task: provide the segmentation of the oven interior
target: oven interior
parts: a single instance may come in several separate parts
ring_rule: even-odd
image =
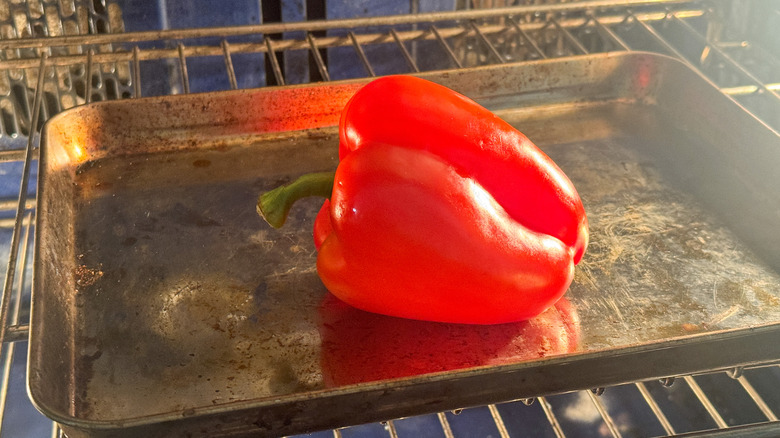
[[[588,56],[608,56],[616,52],[652,52],[672,57],[707,79],[777,136],[780,126],[780,4],[772,0],[650,1],[587,0],[583,1],[413,0],[409,2],[361,1],[267,1],[232,0],[219,3],[205,0],[3,0],[0,6],[0,234],[2,266],[6,266],[0,312],[2,436],[62,436],[58,426],[35,409],[27,396],[26,382],[37,186],[37,164],[41,130],[48,119],[66,110],[92,102],[341,81],[394,74],[476,70],[489,66]],[[574,390],[457,409],[353,426],[345,417],[345,427],[302,435],[317,437],[528,437],[774,436],[780,433],[780,367],[770,360],[731,367],[701,368],[695,373],[621,383],[613,386]]]

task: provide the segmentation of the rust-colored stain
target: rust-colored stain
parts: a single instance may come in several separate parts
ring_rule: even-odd
[[[258,93],[251,96],[248,103],[250,109],[259,109],[258,115],[250,125],[255,132],[278,132],[317,128],[337,125],[342,110],[348,101],[361,85],[357,84],[347,84],[331,87],[293,88],[280,90],[274,93]]]

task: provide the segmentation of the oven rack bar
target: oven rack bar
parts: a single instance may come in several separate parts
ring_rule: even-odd
[[[426,20],[407,16],[415,24],[375,30],[377,23],[393,23],[401,18],[340,20],[352,24],[350,28],[337,29],[332,22],[314,22],[309,29],[285,32],[280,40],[257,34],[241,33],[242,40],[231,40],[232,35],[213,36],[215,29],[193,29],[163,32],[177,39],[152,41],[160,32],[110,34],[110,38],[94,35],[94,41],[87,36],[0,40],[0,48],[5,56],[0,57],[0,105],[6,109],[0,121],[0,139],[19,148],[17,137],[29,134],[31,95],[40,55],[45,52],[49,57],[49,77],[46,81],[44,119],[59,111],[94,100],[137,97],[151,94],[145,88],[142,73],[146,65],[165,64],[171,82],[150,92],[154,94],[178,94],[190,91],[194,75],[187,65],[223,59],[223,89],[288,84],[376,75],[379,66],[373,65],[367,51],[389,53],[394,50],[406,60],[407,70],[400,73],[460,68],[611,51],[654,50],[678,58],[712,81],[776,131],[780,126],[780,80],[775,73],[780,67],[780,58],[757,42],[744,38],[713,39],[709,30],[720,27],[713,9],[721,3],[705,8],[691,8],[691,3],[664,2],[650,10],[646,2],[630,2],[644,7],[643,11],[602,9],[605,2],[563,3],[540,9],[529,17],[528,6],[491,10],[490,14],[464,13],[426,14]],[[235,57],[260,56],[270,67],[264,77],[253,83],[238,83]],[[437,62],[421,68],[412,55],[421,44],[427,50],[438,51]],[[291,77],[290,60],[309,53],[308,75]],[[360,60],[361,70],[332,64],[338,57]],[[259,25],[244,30],[270,29],[276,32],[288,28]],[[754,71],[758,62],[766,65],[765,71]],[[323,25],[330,33],[314,35]],[[292,23],[290,29],[297,29],[302,23]],[[459,16],[461,21],[441,21]],[[699,46],[692,49],[691,40]]]
[[[371,18],[292,23],[275,23],[250,26],[11,39],[0,40],[0,146],[0,165],[26,163],[21,172],[19,198],[0,201],[0,229],[12,232],[0,311],[1,369],[0,413],[4,413],[10,370],[17,342],[27,341],[29,327],[25,319],[29,283],[29,243],[33,232],[35,194],[26,190],[31,177],[30,164],[37,157],[37,131],[45,120],[60,111],[89,101],[196,92],[198,62],[207,59],[224,64],[224,89],[281,85],[384,74],[371,52],[396,50],[408,69],[402,73],[458,68],[614,51],[652,50],[676,57],[706,77],[772,128],[779,130],[780,78],[755,69],[757,59],[780,71],[780,60],[760,42],[745,37],[710,32],[722,26],[715,11],[728,6],[722,1],[655,0],[609,1],[589,1]],[[778,408],[767,403],[746,377],[735,379],[764,416],[759,426],[732,425],[722,418],[717,407],[697,384],[697,376],[683,376],[677,386],[689,388],[722,436],[743,436],[745,429],[778,431]],[[686,431],[673,426],[659,400],[647,387],[658,382],[636,382],[630,385],[651,411],[664,434],[686,436],[704,431]],[[567,437],[557,402],[562,394],[535,399],[556,437]],[[621,435],[619,421],[612,417],[598,390],[583,393],[612,437]],[[258,54],[267,65],[265,76],[254,82],[242,81],[236,57]],[[170,75],[161,90],[143,86],[153,81],[144,66],[163,64]],[[504,420],[503,404],[486,407],[500,436],[515,436]],[[332,64],[348,50],[361,71],[339,72]],[[307,75],[295,77],[289,68],[296,53],[308,54]],[[420,49],[439,49],[439,64],[420,66]],[[454,436],[450,413],[438,413],[437,419],[445,437]],[[399,422],[387,422],[388,437],[398,436]],[[282,34],[281,40],[265,36],[271,34]],[[691,50],[690,41],[699,45]]]
[[[129,62],[176,58],[181,52],[185,57],[230,56],[237,54],[280,52],[296,50],[312,50],[310,41],[314,41],[318,49],[353,46],[357,52],[361,45],[371,45],[393,41],[398,45],[411,41],[442,39],[463,36],[472,31],[479,35],[490,45],[485,35],[493,35],[507,31],[507,24],[477,24],[474,18],[468,18],[465,26],[435,28],[437,22],[421,23],[422,30],[398,30],[391,28],[385,32],[375,33],[364,33],[333,36],[313,36],[315,29],[306,30],[303,38],[272,39],[264,38],[256,42],[230,43],[228,50],[224,45],[232,37],[223,35],[219,36],[221,43],[217,45],[185,45],[180,43],[173,47],[148,48],[138,49],[137,54],[121,49],[91,55],[95,63]],[[85,41],[72,54],[61,50],[73,45],[73,39],[65,37],[53,37],[47,46],[39,47],[33,44],[32,40],[0,40],[0,50],[6,50],[7,58],[0,60],[0,69],[20,69],[36,67],[38,63],[37,56],[14,55],[15,51],[28,50],[38,51],[45,50],[51,51],[49,65],[66,66],[85,64],[89,53],[82,49],[99,44],[81,36],[75,41]],[[498,18],[504,18],[519,32],[537,31],[552,24],[561,32],[584,25],[582,19],[559,19],[551,18],[549,22],[534,21],[517,25],[516,14],[510,14]],[[594,23],[601,25],[614,25],[623,23],[629,18],[643,22],[654,22],[669,18],[666,11],[645,13],[601,15]],[[190,30],[173,33],[185,35],[169,41],[191,40],[208,36],[211,32],[200,33]],[[134,50],[140,43],[159,40],[148,40],[140,37],[114,38],[113,44],[134,44]],[[684,19],[701,17],[706,13],[699,9],[675,11],[675,16]],[[580,43],[569,34],[570,42],[575,45]],[[503,58],[497,57],[494,62],[503,63]],[[256,34],[261,36],[272,32],[261,32]],[[117,34],[121,36],[132,36],[136,34]],[[269,41],[273,48],[268,49]],[[366,24],[359,27],[370,27]]]
[[[732,371],[689,376],[663,381],[637,382],[614,387],[580,391],[563,395],[544,396],[533,399],[518,400],[468,409],[461,409],[432,415],[426,429],[416,431],[428,435],[449,438],[460,436],[457,423],[460,416],[469,414],[477,421],[481,421],[484,429],[490,429],[493,435],[503,438],[519,437],[517,425],[510,423],[512,414],[524,409],[541,411],[540,416],[547,421],[545,427],[533,429],[535,433],[562,438],[569,436],[580,436],[582,432],[573,427],[570,410],[572,405],[562,398],[576,399],[581,418],[587,417],[594,428],[600,430],[600,435],[618,438],[637,435],[627,427],[620,413],[615,416],[615,398],[610,397],[614,391],[620,392],[621,401],[625,399],[626,394],[633,393],[632,402],[649,413],[648,417],[655,421],[651,432],[640,436],[669,436],[766,437],[775,436],[780,425],[775,412],[752,386],[748,378],[740,371]],[[714,375],[722,382],[731,381],[734,387],[744,387],[743,393],[732,393],[730,397],[744,401],[763,413],[759,423],[738,424],[733,418],[724,419],[729,409],[724,407],[723,394],[713,391],[709,381]],[[681,409],[701,411],[699,428],[692,428],[692,424],[683,421],[667,406],[659,406],[682,393],[690,393],[690,397],[697,405],[677,407]],[[379,432],[379,436],[394,438],[401,436],[405,430],[404,423],[411,419],[401,418],[383,423],[385,432]],[[360,434],[361,425],[323,433],[317,437],[343,437],[349,430],[349,435]],[[755,374],[770,368],[764,367],[747,370]],[[378,436],[375,428],[371,436]]]
[[[245,35],[274,34],[301,31],[310,32],[360,27],[407,25],[432,22],[487,19],[512,15],[524,15],[544,13],[564,13],[598,9],[635,8],[645,6],[670,5],[691,3],[691,0],[588,0],[579,2],[550,3],[485,9],[474,9],[401,15],[377,16],[372,17],[313,21],[269,23],[254,25],[202,28],[196,29],[175,29],[114,34],[77,35],[4,40],[0,41],[0,49],[43,48],[54,46],[75,46],[163,40],[176,40],[189,38],[212,37],[224,38]]]

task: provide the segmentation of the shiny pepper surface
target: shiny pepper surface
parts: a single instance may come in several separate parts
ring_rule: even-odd
[[[517,321],[534,317],[553,305],[567,290],[588,242],[587,220],[582,202],[572,183],[553,161],[520,132],[473,101],[441,85],[410,76],[388,76],[369,83],[354,95],[341,114],[339,160],[330,196],[315,220],[314,237],[318,249],[317,272],[328,290],[347,303],[364,310],[399,317],[444,322],[490,324]]]

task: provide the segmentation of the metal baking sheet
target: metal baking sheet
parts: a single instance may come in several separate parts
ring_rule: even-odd
[[[478,100],[524,132],[558,163],[578,187],[589,216],[592,241],[565,299],[533,321],[493,326],[468,326],[403,320],[356,311],[331,297],[317,278],[311,227],[321,200],[311,199],[297,205],[283,230],[270,230],[254,212],[257,194],[306,172],[333,169],[337,164],[337,122],[340,109],[362,81],[97,103],[58,115],[45,126],[42,144],[28,388],[37,408],[59,423],[69,436],[281,435],[625,382],[780,359],[780,174],[780,137],[701,77],[669,57],[626,52],[424,75]]]

